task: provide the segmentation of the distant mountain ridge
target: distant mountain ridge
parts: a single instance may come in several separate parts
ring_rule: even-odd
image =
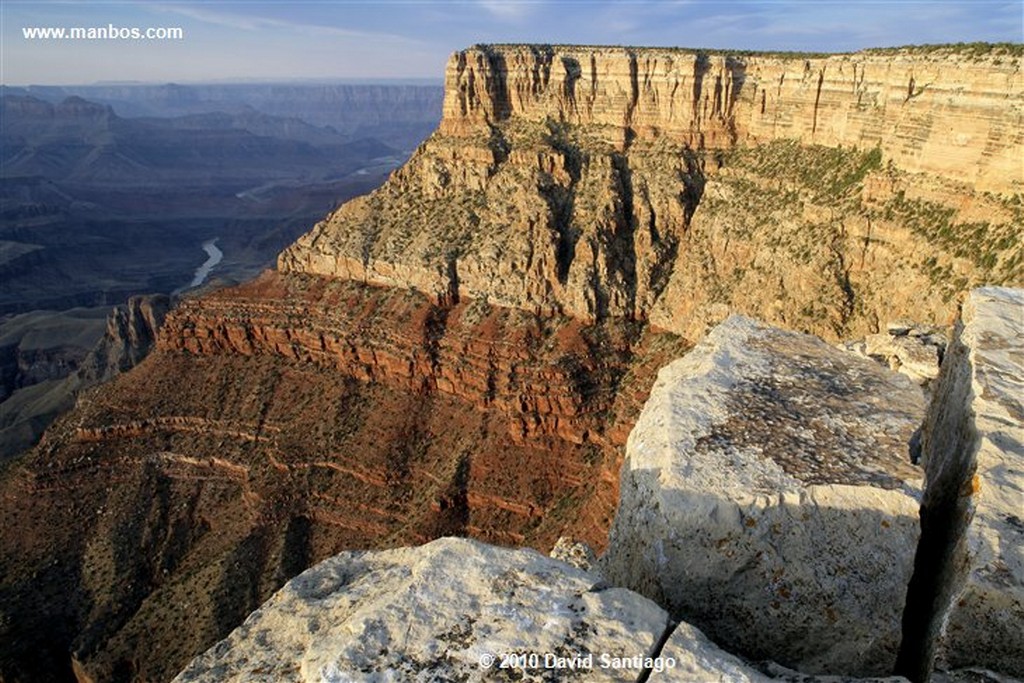
[[[23,94],[30,95],[55,103],[73,95],[112,106],[119,115],[127,117],[177,116],[215,112],[240,113],[250,108],[272,116],[299,118],[314,126],[331,127],[341,135],[353,138],[372,136],[383,137],[409,151],[435,128],[440,117],[443,92],[441,85],[394,84],[322,84],[296,83],[210,84],[181,85],[177,84],[150,85],[146,84],[77,86],[30,86],[16,89]]]
[[[66,92],[60,88],[0,88],[0,337],[10,315],[46,309],[48,315],[23,317],[20,327],[40,326],[49,317],[64,321],[69,335],[88,333],[91,339],[72,345],[50,340],[61,351],[30,372],[20,372],[16,356],[0,353],[0,376],[16,375],[24,379],[0,394],[0,453],[11,455],[34,443],[52,418],[72,404],[72,385],[56,381],[75,368],[98,337],[96,326],[59,312],[76,307],[103,307],[123,303],[132,295],[175,292],[186,286],[205,256],[200,244],[216,237],[226,256],[213,274],[214,282],[238,282],[262,270],[297,234],[336,203],[374,188],[403,159],[412,128],[383,124],[370,109],[356,121],[352,112],[337,111],[337,121],[350,124],[351,134],[307,122],[301,105],[284,117],[266,113],[243,101],[204,103],[192,89],[169,88],[183,102],[199,102],[196,112],[170,114],[156,100],[138,117],[118,103],[93,101],[88,93]],[[401,100],[384,87],[382,97]],[[126,85],[118,92],[139,95]],[[372,128],[380,137],[355,130]],[[17,433],[3,428],[16,421]],[[417,115],[430,118],[429,108]],[[221,104],[228,110],[208,110]]]
[[[42,175],[52,180],[66,180],[127,186],[189,178],[202,171],[206,182],[244,182],[253,178],[288,177],[320,166],[322,175],[337,174],[332,168],[346,156],[345,149],[355,141],[332,130],[308,124],[300,119],[270,116],[249,108],[234,114],[215,112],[170,118],[122,118],[110,107],[72,96],[55,105],[32,96],[0,95],[4,124],[0,137],[3,146],[2,177]],[[399,151],[378,141],[372,155],[379,157],[395,155]],[[365,141],[360,140],[360,148],[366,152]]]

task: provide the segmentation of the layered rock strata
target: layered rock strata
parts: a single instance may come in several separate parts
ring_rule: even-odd
[[[280,255],[278,269],[417,289],[443,302],[471,296],[531,311],[557,311],[590,320],[614,316],[645,318],[692,339],[702,335],[731,309],[831,338],[878,332],[879,320],[906,315],[941,320],[952,296],[979,282],[1024,282],[1020,240],[1024,107],[1020,73],[1012,55],[990,54],[968,63],[952,49],[923,53],[837,55],[827,58],[721,55],[671,50],[532,46],[481,46],[453,54],[446,72],[445,108],[439,129],[379,191],[340,208]]]
[[[834,340],[878,332],[882,321],[907,315],[926,322],[944,321],[956,296],[977,282],[1024,282],[1022,174],[1004,161],[1020,157],[1020,74],[1012,54],[990,52],[970,61],[954,50],[814,58],[699,55],[680,51],[494,46],[457,53],[450,64],[444,124],[379,191],[341,207],[280,256],[278,274],[188,303],[170,317],[156,353],[133,372],[82,398],[76,411],[51,429],[43,444],[0,474],[0,676],[20,681],[79,677],[116,681],[165,679],[232,628],[292,575],[339,550],[418,543],[449,533],[546,549],[566,532],[602,547],[617,496],[620,451],[657,369],[734,310]],[[897,85],[906,76],[908,97],[900,104]]]
[[[922,455],[927,484],[921,510],[922,537],[908,599],[899,671],[916,681],[927,681],[935,657],[942,668],[978,666],[1024,678],[1024,521],[1024,290],[984,288],[973,291],[965,302],[951,342],[923,432]]]
[[[464,135],[511,118],[543,124],[550,119],[605,131],[612,142],[624,147],[635,140],[663,136],[683,140],[693,147],[726,147],[738,143],[762,143],[779,137],[832,146],[882,147],[902,168],[969,182],[981,190],[1021,192],[1020,159],[1024,151],[1024,138],[1020,126],[1024,101],[1018,55],[991,54],[966,60],[954,47],[883,54],[868,52],[825,56],[716,54],[674,49],[510,45],[480,46],[455,53],[447,64],[441,133]]]
[[[0,668],[11,680],[60,680],[73,652],[80,675],[97,681],[168,680],[195,655],[226,635],[288,579],[310,565],[344,550],[423,543],[445,534],[469,535],[502,544],[549,548],[567,532],[602,548],[617,496],[618,454],[658,367],[688,347],[672,335],[643,333],[634,325],[588,327],[566,317],[543,318],[468,300],[444,309],[416,292],[272,273],[244,286],[185,301],[166,319],[156,350],[134,371],[82,396],[76,411],[58,422],[21,466],[6,473],[0,498],[0,596],[5,615],[0,621]]]
[[[665,605],[675,617],[692,621],[724,646],[755,659],[770,658],[806,672],[879,675],[891,672],[901,638],[900,620],[918,538],[919,472],[910,465],[908,446],[925,410],[921,393],[908,379],[804,335],[776,329],[733,315],[685,357],[663,368],[627,444],[627,459],[622,472],[620,504],[601,566],[612,583],[629,587]]]

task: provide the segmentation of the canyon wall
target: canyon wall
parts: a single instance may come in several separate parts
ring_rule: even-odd
[[[382,188],[337,210],[280,255],[278,269],[416,289],[444,302],[469,297],[530,311],[558,312],[592,321],[616,316],[644,319],[694,339],[734,310],[833,339],[876,331],[887,316],[911,316],[944,322],[953,296],[981,283],[1016,284],[1024,280],[1022,174],[1024,94],[1016,56],[997,52],[970,58],[949,49],[929,52],[863,53],[817,58],[719,55],[655,49],[482,46],[454,54],[447,67],[444,112],[439,129]]]
[[[0,674],[7,680],[70,680],[72,666],[81,680],[168,680],[194,656],[228,633],[286,580],[308,566],[345,549],[421,544],[442,535],[465,535],[500,544],[547,548],[568,532],[602,548],[617,496],[619,453],[657,368],[686,350],[686,342],[670,334],[650,334],[634,323],[589,327],[565,316],[541,317],[472,300],[443,308],[416,291],[271,272],[252,282],[184,301],[166,317],[156,348],[136,369],[80,396],[76,409],[49,428],[41,444],[0,476]]]
[[[699,147],[726,147],[738,144],[758,144],[781,138],[829,146],[881,147],[902,168],[967,182],[978,190],[1019,192],[1022,188],[1020,160],[1024,154],[1024,84],[1018,56],[993,54],[976,57],[948,48],[929,52],[909,50],[888,54],[873,52],[824,56],[760,55],[698,52],[676,49],[501,45],[476,47],[454,54],[447,65],[442,133],[461,134],[512,118],[539,123],[552,119],[576,125],[605,127],[610,139],[626,145],[634,139],[663,136]]]
[[[230,630],[289,577],[339,550],[419,543],[447,533],[545,549],[566,532],[603,546],[615,505],[623,445],[658,370],[733,311],[833,340],[880,330],[893,317],[944,323],[961,293],[978,283],[1024,282],[1022,172],[1004,164],[1020,152],[1020,82],[1013,55],[988,54],[973,62],[950,52],[846,55],[828,58],[705,56],[678,51],[503,46],[474,48],[454,55],[448,70],[442,125],[379,190],[341,206],[280,255],[277,270],[244,285],[188,300],[167,316],[154,353],[132,371],[80,397],[77,408],[49,429],[41,445],[0,473],[0,675],[11,680],[163,680]],[[951,129],[966,137],[960,147],[943,142]]]

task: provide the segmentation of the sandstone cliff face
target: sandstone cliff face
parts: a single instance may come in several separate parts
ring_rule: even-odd
[[[700,195],[703,179],[695,157],[681,148],[666,149],[664,154],[630,159],[610,146],[579,139],[577,131],[554,124],[511,126],[472,138],[434,136],[379,192],[347,205],[299,240],[279,257],[279,269],[417,289],[443,302],[468,297],[532,311],[564,313],[591,320],[614,316],[636,317],[646,311],[663,288],[682,233]]]
[[[480,46],[454,54],[448,63],[441,132],[458,135],[512,118],[543,124],[547,119],[605,129],[609,140],[626,146],[633,140],[663,136],[699,147],[727,147],[738,143],[756,144],[782,138],[829,146],[881,147],[901,168],[967,182],[978,190],[1021,192],[1020,158],[1024,152],[1022,77],[1017,56],[965,57],[954,49],[890,54],[862,53],[821,57],[761,56],[698,53],[685,50],[546,46]]]
[[[988,55],[971,61],[950,50],[889,55],[862,53],[821,58],[709,55],[668,50],[483,46],[454,54],[447,68],[444,113],[439,129],[378,192],[342,207],[280,256],[279,269],[418,289],[444,302],[470,296],[532,311],[556,311],[591,320],[614,316],[645,318],[691,338],[699,337],[731,309],[833,338],[875,332],[887,317],[906,315],[944,320],[951,296],[983,282],[1020,282],[1024,276],[1020,242],[1024,106],[1021,75],[1012,55]]]

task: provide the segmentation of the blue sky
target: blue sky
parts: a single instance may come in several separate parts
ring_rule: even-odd
[[[445,60],[452,51],[480,42],[518,42],[616,44],[802,51],[850,51],[866,47],[963,41],[1020,42],[1024,39],[1024,0],[843,0],[632,0],[606,1],[564,0],[354,1],[340,0],[298,1],[147,2],[0,0],[0,82],[7,84],[78,84],[106,81],[183,82],[266,79],[429,78],[440,81]],[[180,41],[48,41],[24,39],[24,27],[119,27],[182,27],[186,36]]]

